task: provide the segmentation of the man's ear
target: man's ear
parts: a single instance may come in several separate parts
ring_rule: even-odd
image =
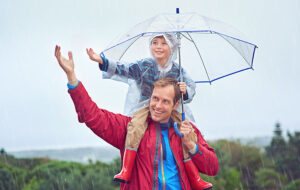
[[[175,105],[174,104],[173,110],[176,110],[178,107],[180,102],[179,99]]]

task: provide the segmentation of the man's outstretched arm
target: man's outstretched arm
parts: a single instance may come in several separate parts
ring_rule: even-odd
[[[69,89],[69,93],[74,103],[76,111],[78,116],[79,122],[84,123],[97,135],[104,140],[115,147],[121,149],[124,147],[126,132],[127,123],[131,120],[131,118],[118,114],[113,113],[103,109],[99,109],[97,105],[92,100],[82,84],[76,77],[74,69],[74,63],[73,59],[72,52],[68,52],[69,59],[67,59],[61,55],[60,48],[59,46],[55,46],[55,56],[57,59],[59,64],[66,74],[70,85],[77,87],[73,89]]]

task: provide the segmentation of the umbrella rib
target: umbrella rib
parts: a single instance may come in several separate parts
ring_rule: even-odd
[[[120,56],[119,60],[121,60],[124,55],[127,51],[132,45],[134,42],[135,44],[135,40],[136,42],[140,37],[144,35],[144,33],[143,33],[138,37],[125,49],[124,53]]]
[[[182,33],[180,33],[182,36],[191,42],[194,42]]]
[[[193,39],[188,32],[187,34],[190,38],[196,49],[199,55],[201,60],[206,73],[208,79],[211,84],[210,76],[209,78],[209,76],[205,65],[202,57],[198,48]]]
[[[191,15],[186,21],[183,25],[182,23],[182,26],[186,26],[184,25],[189,22],[194,16],[195,15]]]
[[[175,28],[176,28],[174,24],[169,20],[171,19],[168,19],[165,15],[164,17],[168,22],[168,24],[170,24]]]

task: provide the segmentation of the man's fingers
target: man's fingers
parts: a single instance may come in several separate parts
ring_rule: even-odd
[[[73,60],[73,56],[71,51],[68,52],[69,60]]]
[[[58,46],[56,44],[55,49],[55,58],[57,54],[57,50]]]
[[[59,50],[59,46],[57,45],[56,44],[55,51],[55,55],[57,58]]]
[[[55,51],[55,55],[58,61],[60,62],[61,57],[60,46],[56,46]]]
[[[184,136],[185,136],[191,133],[192,131],[192,129],[188,128],[183,128],[181,127],[180,131],[179,129],[180,133],[184,134]]]

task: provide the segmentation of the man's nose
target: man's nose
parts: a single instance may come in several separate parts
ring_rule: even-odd
[[[161,108],[162,106],[162,102],[160,101],[158,101],[156,105],[157,108]]]

